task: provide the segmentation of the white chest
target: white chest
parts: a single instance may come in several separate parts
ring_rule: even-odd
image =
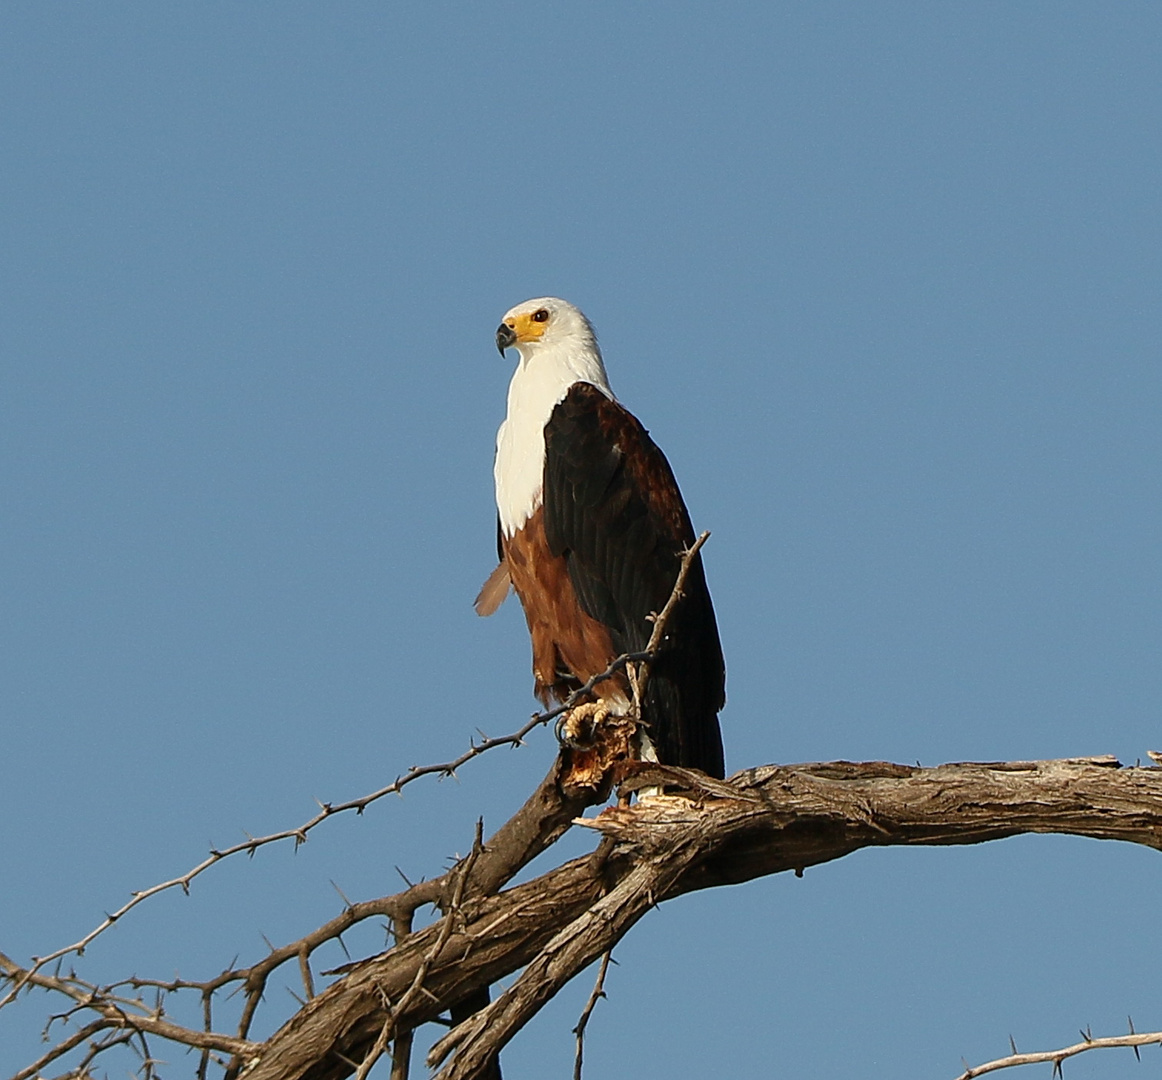
[[[612,398],[599,356],[586,364],[550,362],[547,356],[537,356],[530,361],[523,358],[509,385],[507,417],[498,430],[494,471],[497,504],[501,526],[505,536],[510,536],[523,525],[542,503],[545,453],[544,429],[555,407],[566,395],[570,387],[578,382],[592,383]]]

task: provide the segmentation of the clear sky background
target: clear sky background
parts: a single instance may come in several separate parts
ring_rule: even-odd
[[[548,292],[577,302],[597,324],[614,388],[667,452],[700,529],[728,664],[727,767],[843,757],[935,763],[1113,753],[1129,763],[1162,746],[1160,287],[1162,283],[1162,8],[1152,3],[425,3],[10,3],[0,13],[0,296],[0,761],[0,949],[21,958],[70,943],[136,890],[190,868],[213,845],[300,823],[316,806],[373,791],[408,766],[455,756],[478,728],[501,735],[533,711],[527,633],[516,601],[481,621],[470,602],[494,563],[493,441],[514,361],[497,357],[492,333],[509,305]],[[1089,841],[1033,837],[962,849],[868,851],[810,871],[680,899],[650,914],[620,946],[587,1042],[587,1076],[953,1077],[969,1061],[1074,1042],[1080,1026],[1106,1035],[1162,1027],[1157,944],[1162,863],[1155,852]],[[361,817],[328,822],[300,852],[270,848],[143,906],[90,949],[79,971],[97,981],[136,973],[203,978],[304,933],[354,900],[439,871],[469,845],[476,816],[496,827],[545,773],[555,746],[544,730],[525,749],[490,753],[453,782],[417,784]],[[587,972],[505,1052],[508,1080],[568,1075]],[[47,998],[0,1013],[0,1073],[36,1057]],[[1066,1064],[1073,1077],[1138,1075],[1128,1050]],[[295,1006],[279,983],[268,993],[267,1031]],[[381,932],[348,941],[354,955],[379,949]],[[177,1056],[164,1076],[192,1076],[196,1060]]]

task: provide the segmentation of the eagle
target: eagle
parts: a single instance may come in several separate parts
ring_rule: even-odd
[[[695,541],[691,520],[667,460],[640,422],[613,395],[593,328],[581,310],[558,297],[541,297],[516,305],[505,314],[495,335],[501,356],[513,346],[521,357],[508,389],[507,415],[497,434],[494,472],[498,518],[498,563],[474,604],[479,615],[491,615],[513,588],[521,601],[531,637],[536,694],[544,705],[563,702],[569,694],[606,670],[619,655],[646,650],[655,617],[671,596],[684,554]],[[691,562],[682,596],[669,617],[641,702],[640,758],[725,775],[718,715],[725,702],[725,668],[714,611],[699,552]],[[595,706],[615,715],[625,715],[631,702],[625,672],[619,672],[594,687]]]

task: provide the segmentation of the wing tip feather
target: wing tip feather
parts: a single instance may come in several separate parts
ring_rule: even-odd
[[[489,576],[483,585],[474,602],[474,608],[478,616],[485,617],[492,615],[501,605],[507,597],[512,584],[508,566],[507,560],[502,560]]]

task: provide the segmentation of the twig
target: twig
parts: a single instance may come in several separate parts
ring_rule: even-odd
[[[642,700],[650,672],[650,663],[656,656],[663,639],[666,625],[674,609],[684,594],[685,583],[695,558],[710,536],[709,531],[703,531],[691,546],[683,552],[679,570],[670,594],[661,611],[654,616],[653,628],[645,649],[633,658],[635,662],[627,664],[627,674],[631,687],[636,721],[640,722],[642,717]]]
[[[611,950],[607,950],[602,957],[598,974],[593,988],[576,1026],[573,1030],[576,1037],[576,1050],[573,1076],[574,1080],[582,1080],[584,1036],[590,1018],[599,999],[606,996],[603,989],[603,985],[611,958]]]
[[[95,1011],[105,1022],[100,1027],[156,1035],[193,1048],[225,1051],[244,1059],[254,1057],[260,1045],[240,1038],[187,1028],[164,1018],[159,1011],[148,1012],[143,1002],[130,1000],[95,988],[85,988],[80,980],[26,971],[0,953],[0,975],[12,981],[59,992],[77,1002],[78,1006]],[[143,1015],[129,1010],[142,1009]]]
[[[372,1046],[360,1064],[355,1074],[355,1080],[365,1080],[370,1070],[378,1061],[387,1047],[394,1024],[395,1016],[395,1011],[387,995],[380,989],[380,997],[386,1016],[380,1032]]]
[[[409,1080],[410,1067],[414,1036],[414,1032],[410,1029],[397,1035],[392,1046],[392,1064],[390,1080]],[[392,933],[397,946],[412,934],[412,916],[410,913],[392,921]]]
[[[309,1000],[315,996],[315,990],[313,978],[310,965],[310,953],[307,946],[303,945],[300,949],[298,955],[301,975],[307,1000]]]
[[[1056,1050],[1026,1053],[1014,1053],[978,1066],[967,1068],[956,1080],[969,1080],[1002,1069],[1028,1064],[1053,1062],[1053,1076],[1058,1078],[1062,1074],[1061,1063],[1066,1059],[1090,1050],[1118,1047],[1130,1047],[1135,1049],[1140,1046],[1156,1044],[1162,1044],[1162,1032],[1132,1033],[1122,1036],[1098,1038],[1087,1038],[1082,1042]]]
[[[202,991],[203,1027],[205,1031],[211,1031],[213,1027],[213,991]],[[210,1048],[204,1048],[200,1056],[197,1074],[197,1080],[207,1080],[208,1070],[210,1059]]]
[[[392,1066],[390,1080],[408,1080],[410,1071],[411,1056],[414,1039],[414,1030],[409,1030],[397,1036],[394,1041],[392,1051]]]
[[[685,583],[694,560],[698,553],[710,536],[709,531],[704,531],[683,554],[680,568],[670,595],[662,610],[655,618],[653,631],[644,651],[652,656],[657,650],[663,637],[666,623],[672,611],[683,595]]]
[[[110,1022],[104,1019],[98,1019],[84,1026],[62,1041],[29,1066],[13,1075],[12,1080],[28,1080],[39,1075],[46,1066],[75,1048],[86,1040],[111,1026]]]
[[[90,1080],[91,1074],[88,1067],[100,1054],[117,1045],[131,1045],[131,1041],[134,1035],[133,1031],[122,1031],[120,1032],[111,1032],[102,1039],[94,1041],[74,1069],[65,1076],[78,1078],[78,1080]],[[150,1064],[147,1059],[146,1065],[147,1069]]]

